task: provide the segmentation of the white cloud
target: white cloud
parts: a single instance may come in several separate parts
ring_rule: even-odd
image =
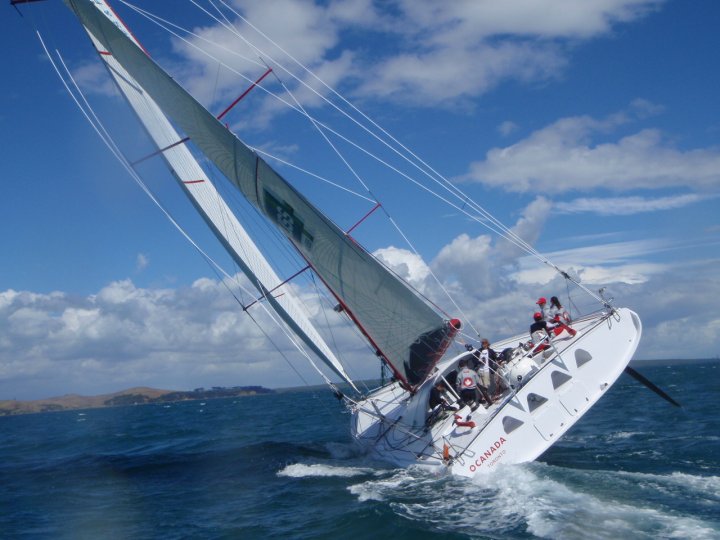
[[[637,196],[631,197],[585,198],[580,198],[566,202],[557,202],[552,206],[557,213],[593,213],[601,215],[630,215],[640,213],[679,208],[705,200],[707,197],[696,194],[682,194],[682,195],[654,198],[649,198]]]
[[[391,246],[377,250],[372,254],[378,258],[404,280],[416,286],[421,286],[430,274],[430,270],[420,256],[408,250]]]
[[[505,121],[499,125],[497,129],[499,133],[503,136],[508,136],[514,132],[518,129],[518,125],[511,121]]]
[[[648,282],[655,275],[659,275],[670,271],[671,265],[647,261],[654,255],[672,250],[679,247],[665,240],[654,240],[629,241],[587,245],[581,247],[546,253],[545,256],[560,268],[575,276],[585,285],[592,286],[611,284],[635,284]],[[539,265],[535,257],[525,256],[518,261],[518,270],[511,275],[512,279],[523,285],[547,285],[558,279],[558,273],[549,266]]]
[[[181,389],[201,386],[256,384],[291,386],[300,383],[295,373],[285,365],[285,355],[309,381],[316,381],[303,360],[295,355],[260,308],[252,311],[259,323],[283,347],[280,355],[261,331],[248,319],[221,283],[204,277],[189,287],[174,289],[138,288],[129,280],[110,283],[96,294],[81,298],[57,292],[45,294],[8,290],[0,293],[0,396],[23,398],[47,397],[68,391],[93,394],[139,385]],[[639,312],[646,332],[637,358],[678,358],[711,356],[720,346],[716,300],[720,292],[720,283],[715,277],[718,260],[670,265],[647,263],[648,255],[674,247],[663,241],[644,242],[621,242],[554,253],[552,258],[575,263],[578,274],[587,286],[609,285],[608,295]],[[495,266],[485,277],[481,274],[491,267],[487,260],[497,260],[500,249],[485,236],[460,235],[440,251],[431,266],[460,304],[450,308],[453,315],[461,315],[469,338],[482,334],[494,340],[526,330],[537,295],[558,295],[569,309],[590,310],[597,306],[576,291],[567,300],[564,280],[556,274],[544,279],[520,279],[532,275],[526,260],[507,265],[518,273]],[[449,306],[429,277],[428,267],[412,252],[392,247],[379,251],[385,261],[403,276]],[[342,317],[329,312],[334,337],[356,377],[369,376],[366,348],[359,345],[356,333],[341,323]],[[323,321],[328,314],[319,313],[313,292],[300,290],[317,321]],[[538,213],[537,203],[518,222]],[[362,369],[353,360],[360,357],[364,360]]]
[[[175,289],[140,289],[128,280],[114,282],[89,297],[77,297],[55,292],[47,295],[26,292],[4,291],[0,297],[0,395],[21,398],[49,397],[50,393],[76,392],[94,394],[140,385],[188,389],[200,386],[259,384],[298,385],[297,376],[285,365],[286,357],[311,381],[319,381],[259,306],[250,309],[262,330],[247,317],[222,284],[208,279],[201,279],[191,287]],[[282,347],[279,354],[263,333],[268,333]]]
[[[507,80],[538,81],[558,76],[566,65],[570,44],[608,33],[618,24],[638,19],[661,4],[661,0],[595,0],[581,5],[563,0],[539,4],[525,0],[502,2],[465,2],[443,3],[401,0],[378,4],[368,0],[336,0],[321,4],[306,0],[278,0],[271,3],[255,0],[239,0],[234,3],[239,12],[273,40],[277,46],[260,37],[248,24],[229,14],[242,36],[261,49],[263,58],[280,63],[300,77],[307,76],[279,47],[339,88],[354,79],[361,84],[352,92],[356,97],[391,100],[410,105],[450,105],[481,94]],[[237,80],[218,68],[218,63],[177,38],[173,46],[187,64],[179,76],[201,101],[228,100],[237,93]],[[205,27],[195,29],[190,42],[211,52],[213,56],[252,79],[263,71],[257,63],[258,54],[229,30],[210,20]],[[362,44],[338,50],[342,33],[363,37]],[[277,73],[291,89],[297,87],[280,68]],[[386,45],[382,49],[369,46],[379,35]],[[281,110],[275,104],[265,105],[265,114]],[[218,45],[207,45],[206,39]]]
[[[461,234],[441,250],[433,261],[432,265],[436,274],[448,282],[456,278],[463,290],[473,290],[486,291],[492,288],[496,280],[492,273],[492,269],[489,264],[490,254],[492,248],[490,235],[483,235],[473,238],[465,234]]]
[[[140,253],[138,253],[136,259],[136,271],[141,271],[148,267],[149,263],[149,259],[147,255]]]
[[[355,92],[361,96],[381,97],[413,105],[448,105],[447,100],[454,100],[480,95],[495,87],[499,82],[510,79],[527,81],[546,79],[555,76],[566,63],[555,46],[546,44],[504,43],[490,45],[482,43],[475,47],[451,48],[437,48],[420,52],[404,52],[387,58],[371,67],[370,75]]]
[[[600,188],[618,191],[683,187],[698,190],[717,190],[720,184],[720,150],[714,148],[686,150],[675,148],[658,130],[646,128],[632,134],[621,136],[612,143],[603,139],[636,117],[644,115],[653,107],[647,103],[635,101],[629,112],[620,112],[602,120],[597,120],[587,116],[563,118],[533,133],[528,137],[506,148],[495,148],[487,152],[485,160],[471,164],[465,179],[480,182],[485,185],[518,192],[561,193],[572,191],[587,191]]]
[[[270,3],[257,0],[246,0],[237,4],[246,20],[266,34],[272,43],[252,29],[248,23],[235,18],[235,26],[232,30],[214,23],[192,30],[195,36],[183,41],[177,38],[174,42],[175,52],[181,55],[188,64],[183,67],[181,77],[188,88],[196,97],[205,103],[230,100],[239,94],[237,78],[225,72],[223,77],[218,78],[218,61],[234,70],[245,74],[249,82],[254,80],[266,70],[261,62],[278,59],[294,72],[303,75],[302,70],[288,59],[283,50],[288,52],[299,62],[315,70],[323,70],[322,64],[327,54],[338,42],[338,26],[327,8],[306,0],[280,0]],[[337,12],[340,19],[352,12],[352,4],[346,1],[343,6],[338,6]],[[284,79],[290,78],[280,69],[277,75]],[[209,56],[198,49],[209,52]]]
[[[397,10],[394,29],[402,38],[398,51],[381,60],[372,71],[373,77],[359,90],[362,95],[380,95],[415,104],[442,104],[447,100],[482,94],[505,80],[535,81],[557,76],[566,65],[567,52],[563,50],[568,42],[591,38],[611,31],[614,24],[638,19],[662,3],[654,0],[636,0],[598,1],[575,3],[562,0],[540,3],[524,0],[501,2],[466,2],[438,3],[431,0],[402,0],[385,9],[387,13]]]
[[[584,285],[589,286],[621,283],[628,284],[637,284],[647,282],[652,274],[661,274],[668,269],[666,265],[654,263],[630,263],[619,265],[570,267],[571,274],[577,276]],[[539,267],[541,268],[526,269],[516,272],[511,276],[519,283],[529,285],[547,285],[557,278],[557,272],[550,267]]]
[[[120,93],[111,78],[108,77],[107,70],[102,62],[94,62],[80,65],[72,70],[72,74],[75,81],[78,85],[85,93],[99,95],[114,97],[120,97]]]
[[[445,37],[444,41],[468,42],[493,36],[509,34],[542,38],[587,38],[609,32],[615,23],[628,22],[641,17],[662,4],[663,0],[589,0],[581,3],[564,0],[551,0],[540,3],[530,0],[508,0],[501,2],[466,2],[438,3],[431,0],[402,0],[400,4],[404,12],[418,27],[429,28],[435,27],[437,33]]]

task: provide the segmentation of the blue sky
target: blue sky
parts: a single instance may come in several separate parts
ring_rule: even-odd
[[[635,358],[715,357],[720,351],[717,266],[720,258],[720,117],[719,96],[720,5],[714,1],[599,0],[579,2],[459,2],[341,0],[325,1],[235,1],[238,9],[439,171],[558,264],[577,273],[590,289],[606,285],[618,304],[634,308],[643,320],[645,335]],[[121,99],[113,92],[72,15],[58,1],[20,7],[24,18],[5,5],[1,24],[3,91],[0,119],[5,188],[0,204],[3,261],[0,267],[0,398],[38,398],[70,392],[93,394],[139,385],[173,388],[239,384],[294,385],[300,381],[241,314],[205,260],[175,230],[109,154],[72,103],[43,54],[33,29],[36,25],[51,47],[60,49],[74,76],[130,156],[142,156],[148,146]],[[564,295],[564,283],[533,262],[508,250],[479,225],[453,217],[449,208],[430,219],[430,200],[370,166],[362,172],[422,255],[422,261],[372,220],[358,231],[359,238],[431,296],[430,269],[467,303],[463,307],[480,331],[494,339],[524,330],[536,296]],[[307,124],[256,89],[227,119],[243,140],[289,160],[337,179],[348,176]],[[117,10],[152,54],[213,111],[219,111],[247,85],[116,2]],[[150,164],[143,176],[200,243],[226,262],[161,166]],[[346,211],[346,196],[277,166],[345,227],[362,215],[362,206]],[[149,9],[167,16],[217,42],[228,38],[181,1],[157,1]],[[236,67],[256,79],[264,70],[243,59]],[[317,99],[299,91],[298,98],[316,115]],[[349,347],[352,363],[366,352],[355,344]],[[378,368],[360,365],[358,375],[375,375]],[[299,290],[313,306],[310,290],[298,283]]]

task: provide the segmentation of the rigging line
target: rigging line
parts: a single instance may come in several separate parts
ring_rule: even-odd
[[[293,334],[287,329],[286,325],[277,320],[270,310],[263,306],[265,312],[281,330],[291,342],[312,366],[324,381],[326,385],[334,391],[339,392],[336,384],[329,380],[319,368],[303,348],[301,344],[297,342]],[[308,382],[292,363],[284,352],[283,352],[275,341],[249,312],[245,312],[257,326],[264,336],[273,346],[291,368],[307,387],[311,386]],[[325,407],[329,410],[329,405]],[[351,381],[350,385],[354,387]]]
[[[353,143],[341,135],[315,119],[300,107],[297,107],[285,100],[277,94],[264,87],[230,66],[224,63],[207,51],[199,47],[185,38],[162,25],[161,22],[177,28],[190,35],[226,51],[231,52],[230,50],[204,38],[193,32],[185,29],[123,0],[118,0],[132,9],[197,50],[209,58],[219,62],[224,67],[243,79],[256,85],[272,97],[276,99],[289,108],[308,118],[312,122],[316,122],[335,135],[361,149],[358,145]],[[377,202],[332,182],[320,176],[284,161],[268,153],[249,146],[253,150],[310,175],[359,197],[363,198],[372,202]],[[186,138],[139,160],[138,162],[186,141],[190,138]],[[255,49],[260,58],[262,52],[247,41],[248,45]],[[260,66],[267,67],[263,62],[253,62]],[[383,162],[371,154],[370,155],[382,163]]]
[[[205,252],[198,245],[169,213],[152,193],[139,176],[132,168],[126,158],[118,149],[117,145],[112,139],[80,91],[81,97],[91,112],[92,116],[101,125],[98,127],[71,90],[62,76],[57,66],[50,56],[38,31],[38,37],[45,52],[64,86],[77,106],[101,139],[145,193],[158,207],[166,216],[176,228],[196,249],[202,256],[231,281],[231,277]],[[287,329],[281,324],[265,306],[261,304],[265,311],[299,351],[310,363],[331,388],[335,388],[334,384],[324,375],[300,344],[289,334]],[[68,74],[75,87],[79,88],[69,72]],[[277,347],[273,340],[261,329],[273,345]],[[242,305],[237,297],[233,294],[234,298]],[[238,283],[243,290],[245,288]]]
[[[293,333],[291,333],[286,324],[284,324],[276,318],[274,314],[264,304],[260,304],[265,312],[281,330],[289,341],[293,344],[300,353],[311,365],[329,387],[335,388],[334,384],[328,378],[318,367],[302,346],[296,339]],[[279,348],[261,326],[260,328],[263,334],[278,350],[280,352]],[[302,380],[307,383],[300,375]],[[299,376],[299,373],[293,368]],[[245,313],[250,313],[246,311]]]
[[[125,0],[116,0],[167,31],[174,36],[182,40],[188,42],[183,38],[163,25],[167,25],[199,39],[245,61],[263,68],[263,64],[254,59],[245,56],[210,40],[202,36],[184,28],[170,21],[151,12],[137,6]],[[196,6],[200,9],[206,12],[202,7]],[[223,62],[223,67],[227,67]],[[208,13],[211,18],[213,16]]]
[[[557,271],[562,272],[557,266],[550,263],[546,258],[542,258],[537,251],[467,196],[462,197],[421,169],[419,169],[436,183],[462,201],[463,205],[468,203],[484,218],[494,222],[497,228],[490,227],[479,218],[464,211],[462,213],[534,256]],[[266,93],[310,120],[364,153],[412,182],[454,208],[459,208],[446,199],[380,158],[318,120],[309,116],[307,112],[301,110],[266,88],[260,86]],[[147,11],[141,9],[123,0],[119,0],[130,8],[136,11],[203,54],[214,60],[219,61],[216,57],[173,31],[162,25],[159,20],[181,30],[186,33],[222,49],[232,53],[230,50]],[[412,164],[414,163],[386,142],[379,138],[374,134],[321,95],[320,97],[383,143],[408,162]],[[231,26],[225,27],[252,48],[261,58],[264,54],[255,46],[249,42]],[[224,67],[247,81],[252,82],[250,78],[223,63]],[[307,85],[279,63],[275,62],[292,77],[302,84]],[[222,22],[191,0],[192,3],[223,26]],[[240,18],[254,28],[252,24],[237,13],[232,11]],[[261,63],[253,62],[259,65],[267,65]],[[318,93],[314,89],[310,88],[313,92]],[[270,39],[266,37],[273,44]]]
[[[475,209],[490,219],[495,220],[496,224],[503,228],[510,234],[515,234],[458,188],[449,182],[442,174],[435,170],[388,132],[350,102],[282,47],[244,17],[221,0],[221,3],[271,44],[276,47],[299,66],[365,119],[416,160],[438,177],[434,177],[387,142],[350,115],[286,68],[279,62],[268,55],[270,59],[280,67],[293,78],[361,128],[381,142],[430,178],[460,199],[471,203]],[[253,47],[260,54],[260,50],[240,35],[224,16],[222,17],[228,22],[226,27],[247,44]],[[516,239],[524,242],[521,238],[515,235]],[[437,178],[443,181],[446,185],[439,182]],[[223,23],[215,18],[216,23]]]
[[[337,91],[326,83],[312,71],[238,12],[221,0],[223,5],[270,43],[278,49],[351,108],[403,150],[417,162],[414,162],[386,141],[376,134],[291,72],[280,63],[269,57],[292,77],[338,111],[381,142],[442,187],[460,199],[466,201],[477,211],[487,219],[491,220],[498,228],[505,232],[502,236],[523,249],[573,282],[598,300],[602,300],[586,288],[553,263],[508,227],[501,222],[436,170],[354,105]],[[417,164],[420,163],[437,177],[434,177]],[[249,44],[233,27],[232,32]],[[227,22],[227,17],[222,16]],[[218,8],[213,5],[219,13]],[[495,229],[490,230],[497,233]]]
[[[336,351],[339,350],[332,327],[327,316],[327,308],[322,306],[323,300],[327,304],[329,303],[327,295],[322,292],[321,291],[318,285],[312,270],[309,274],[311,282],[314,287],[316,296],[319,300],[320,306],[320,311],[322,312],[327,330],[329,332],[333,346]],[[359,379],[353,372],[354,379],[361,383],[367,393],[369,389],[364,379]],[[361,339],[361,343],[364,343],[368,350],[372,350],[366,340]],[[349,326],[359,335],[359,331],[354,324]],[[355,372],[354,366],[349,363],[346,369],[352,367],[351,371]]]
[[[297,112],[322,128],[406,179],[450,206],[458,210],[472,220],[479,223],[532,255],[537,254],[527,243],[523,246],[512,240],[512,237],[502,232],[505,227],[498,222],[499,229],[491,227],[479,217],[463,209],[400,170],[384,160],[338,132],[326,124],[311,116],[305,111],[295,106],[277,94],[259,84],[259,88],[289,108]],[[216,57],[178,34],[163,26],[157,21],[162,19],[123,0],[119,0],[125,4],[184,42],[209,58],[219,61]],[[222,63],[223,67],[247,81],[252,82],[250,78],[239,72],[226,64]],[[223,47],[207,40],[190,31],[178,27],[188,34],[210,43],[222,49],[227,50]],[[262,52],[235,31],[230,29],[241,39],[257,51],[257,54],[261,56]],[[467,203],[470,199],[462,199],[463,205]],[[258,65],[266,66],[266,64],[258,63]],[[492,217],[489,213],[486,217]]]
[[[68,76],[82,99],[85,107],[80,102],[62,76],[57,66],[48,53],[41,35],[38,32],[38,37],[47,56],[65,88],[88,122],[111,152],[150,199],[156,204],[169,220],[206,260],[229,280],[233,282],[233,277],[223,270],[217,262],[199,247],[152,193],[147,186],[133,169],[96,114],[85,97],[63,61],[59,51],[56,51]],[[243,286],[238,283],[245,293],[250,294]],[[238,301],[237,297],[233,294]]]
[[[330,140],[322,129],[318,125],[314,118],[307,114],[305,109],[281,79],[274,73],[276,78],[280,84],[291,97],[298,107],[308,118],[327,143],[341,160],[356,179],[376,202],[377,206],[381,208],[386,217],[416,255],[422,257],[414,245],[392,217],[387,210],[378,200],[372,192],[372,191],[339,150]],[[467,319],[463,311],[455,301],[441,282],[428,266],[430,273],[443,291],[453,304],[462,314],[463,318]],[[451,317],[443,311],[443,312],[449,319]],[[439,307],[433,303],[437,309]],[[416,290],[413,286],[413,290]]]
[[[486,211],[455,186],[447,181],[447,179],[404,145],[383,128],[345,98],[287,51],[238,13],[235,10],[234,13],[272,44],[278,48],[299,66],[329,90],[347,105],[357,112],[366,120],[378,129],[406,152],[420,163],[426,167],[440,179],[450,186],[451,189],[456,189],[458,193],[462,198],[475,205],[476,208],[487,216],[493,218],[492,214]],[[339,112],[343,113],[345,112],[298,77],[293,75],[291,72],[278,63],[285,71],[289,73],[300,83],[320,97],[324,99],[327,103],[336,108]],[[369,130],[365,129],[371,134],[386,144],[390,149],[394,148],[378,137]],[[361,127],[365,126],[355,120],[355,123]],[[396,152],[407,160],[408,159],[395,149]],[[352,118],[345,113],[351,120]],[[423,172],[428,173],[419,169]]]
[[[302,113],[306,116],[343,163],[350,172],[369,194],[375,203],[379,204],[379,202],[372,192],[372,191],[343,155],[327,136],[323,130],[319,127],[315,119],[307,113],[305,109],[290,90],[286,86],[282,80],[275,74],[276,78],[282,87],[288,93]]]
[[[264,156],[308,175],[352,195],[370,202],[375,203],[376,201],[359,193],[312,172],[258,148],[258,147],[249,146],[250,149],[256,153]]]
[[[364,118],[421,163],[423,162],[380,126],[371,119],[303,64],[276,42],[225,2],[220,0],[223,5],[267,41],[278,49],[321,84]],[[422,171],[418,164],[414,163],[395,148],[351,115],[292,72],[281,63],[268,55],[270,59],[299,83],[304,86],[352,122],[409,162],[427,175],[427,171]],[[228,29],[232,31],[241,39],[250,45],[234,28],[228,20]],[[259,51],[258,47],[252,46]]]
[[[443,178],[444,183],[433,177],[415,165],[419,169],[441,187],[472,207],[486,219],[494,223],[492,227],[482,219],[459,208],[437,193],[418,182],[380,158],[341,135],[321,122],[309,116],[306,112],[298,110],[279,96],[261,86],[259,87],[266,92],[291,108],[306,116],[313,122],[347,142],[428,192],[452,207],[457,208],[471,219],[479,223],[528,253],[561,274],[598,301],[602,302],[602,299],[578,281],[572,278],[556,265],[552,263],[510,229],[485,210],[466,195],[461,197],[462,192]],[[161,26],[155,19],[163,20],[123,0],[119,0],[125,4]],[[207,52],[170,30],[165,28],[169,32],[211,58],[215,58]],[[414,163],[380,138],[383,143],[409,162]],[[234,29],[230,29],[250,46],[260,53],[258,49],[243,38]],[[225,66],[239,76],[250,82],[249,78],[229,67]],[[204,41],[209,41],[191,32],[185,31],[189,34],[193,35]],[[254,28],[251,23],[235,12],[238,16]],[[202,11],[208,12],[199,6]],[[167,23],[178,28],[178,26]],[[218,22],[223,23],[212,17]],[[285,69],[280,63],[281,68]]]
[[[263,298],[267,298],[267,295],[272,295],[273,292],[290,282],[294,278],[296,277],[310,268],[308,264],[300,270],[277,285],[272,288],[267,290],[260,298],[255,300],[243,308],[248,309],[253,305],[258,302]]]

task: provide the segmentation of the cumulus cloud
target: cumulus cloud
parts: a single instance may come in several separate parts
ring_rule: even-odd
[[[421,286],[430,274],[430,270],[420,256],[406,249],[391,247],[379,249],[373,254],[400,277],[404,280],[416,286]]]
[[[311,381],[319,381],[259,305],[251,310],[257,325],[246,315],[228,292],[224,283],[202,278],[189,287],[176,289],[137,288],[129,279],[111,283],[94,295],[79,297],[56,292],[45,294],[8,290],[0,293],[0,395],[5,397],[30,398],[48,397],[59,386],[76,392],[94,394],[140,385],[186,389],[203,386],[238,384],[272,384],[276,386],[298,385],[297,375],[285,363],[290,362]],[[280,351],[275,349],[268,336],[281,346]],[[275,373],[274,382],[268,380],[268,373]],[[20,384],[31,379],[32,385]]]
[[[508,147],[490,149],[483,161],[472,163],[464,179],[515,192],[560,193],[601,189],[624,191],[640,189],[681,188],[707,191],[716,190],[720,184],[720,150],[714,148],[683,150],[676,147],[657,129],[648,128],[608,141],[608,137],[622,127],[656,109],[646,102],[635,102],[628,111],[617,113],[601,119],[584,116],[562,118]]]
[[[460,2],[439,4],[431,1],[410,1],[404,0],[386,8],[386,13],[396,11],[394,28],[401,37],[397,52],[383,59],[372,68],[372,77],[359,90],[362,95],[379,95],[415,104],[437,104],[483,93],[505,80],[542,80],[554,77],[561,73],[567,62],[567,45],[572,42],[593,37],[610,31],[613,24],[632,21],[655,8],[662,2],[646,1],[585,2],[578,6],[564,2],[545,2],[541,5],[523,0],[497,3],[483,2]]]
[[[319,381],[302,358],[295,354],[263,310],[252,308],[259,327],[245,316],[222,282],[205,278],[178,289],[139,288],[129,280],[113,282],[92,295],[80,297],[58,292],[46,294],[8,290],[0,292],[0,396],[24,399],[44,397],[67,391],[94,394],[139,385],[175,388],[236,384],[295,385],[299,382],[288,361],[309,381]],[[557,262],[573,265],[574,272],[588,287],[608,286],[607,297],[617,297],[618,303],[637,310],[643,320],[645,334],[637,358],[672,358],[701,357],[720,348],[716,299],[720,291],[720,283],[716,278],[717,259],[679,264],[648,263],[651,254],[677,248],[665,240],[638,242],[616,242],[548,254]],[[376,252],[390,268],[463,319],[468,340],[483,334],[493,340],[527,330],[536,296],[558,295],[573,314],[597,308],[586,296],[573,290],[567,298],[564,280],[555,272],[541,277],[526,258],[516,259],[488,236],[460,235],[443,247],[429,265],[407,250],[390,247]],[[321,302],[311,290],[298,290],[314,319],[324,324],[329,315],[334,340],[355,377],[371,377],[375,372],[367,358],[371,354],[339,314],[319,311]],[[517,230],[541,214],[542,199],[530,204],[516,225]],[[452,305],[430,275],[430,268],[458,303]],[[276,351],[268,336],[282,348]]]
[[[502,238],[497,239],[488,234],[482,234],[475,237],[463,233],[453,239],[439,251],[427,266],[414,254],[404,249],[392,248],[388,257],[388,250],[378,250],[375,254],[381,256],[388,266],[439,305],[450,306],[454,316],[458,316],[471,326],[478,323],[495,335],[521,332],[524,328],[527,312],[516,308],[525,304],[536,295],[537,282],[527,283],[516,279],[515,274],[522,269],[518,266],[524,260],[518,256],[523,252],[513,244]],[[528,204],[511,230],[531,245],[536,241],[548,214],[551,202],[541,197]]]
[[[565,65],[565,60],[554,45],[539,46],[525,43],[511,43],[489,44],[481,43],[474,47],[455,48],[436,48],[423,52],[407,52],[390,57],[371,67],[371,76],[355,91],[361,96],[373,96],[416,105],[447,105],[446,100],[456,100],[480,95],[495,87],[502,80],[540,80],[552,77]],[[447,84],[451,79],[454,84]]]
[[[615,26],[641,18],[662,4],[662,0],[595,0],[577,5],[561,0],[545,1],[541,6],[526,0],[515,0],[499,3],[477,2],[438,3],[426,0],[376,3],[371,0],[331,0],[327,3],[308,0],[277,0],[270,3],[259,0],[236,0],[225,14],[228,20],[207,18],[202,26],[179,30],[172,41],[172,52],[155,55],[201,102],[216,108],[226,105],[265,70],[265,61],[271,64],[285,84],[294,91],[303,106],[313,107],[321,98],[292,79],[296,76],[324,96],[329,91],[303,69],[308,66],[328,84],[361,99],[382,99],[415,106],[449,106],[467,102],[467,98],[481,95],[504,81],[543,81],[562,74],[574,44],[611,32]],[[103,67],[96,63],[76,69],[81,85],[90,92],[117,93],[106,77],[98,84]],[[258,124],[265,125],[269,117],[286,109],[270,98],[264,103]],[[262,86],[284,93],[270,76]],[[381,49],[366,46],[380,37],[385,44]],[[341,36],[362,37],[350,40],[340,48]]]

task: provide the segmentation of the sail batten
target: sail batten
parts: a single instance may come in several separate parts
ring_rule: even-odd
[[[94,35],[140,86],[235,186],[242,192],[244,196],[278,227],[312,267],[332,293],[341,299],[353,318],[391,366],[399,379],[410,388],[422,383],[446,348],[457,330],[457,324],[447,321],[377,261],[223,125],[160,67],[110,20],[95,8],[92,0],[65,0],[87,29]]]

